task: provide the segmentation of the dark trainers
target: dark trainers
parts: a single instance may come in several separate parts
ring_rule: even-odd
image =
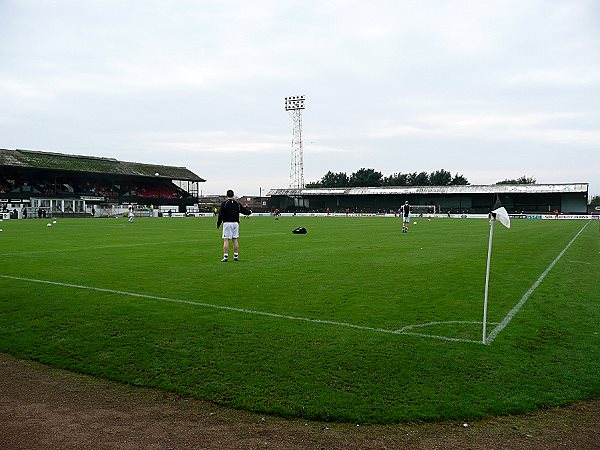
[[[234,261],[239,261],[239,257],[234,257]]]
[[[220,261],[223,262],[228,262],[228,258],[224,258]]]

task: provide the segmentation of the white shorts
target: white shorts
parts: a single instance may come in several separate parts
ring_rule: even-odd
[[[227,222],[223,223],[222,235],[223,239],[237,239],[239,236],[239,223],[237,222]]]
[[[410,221],[410,217],[408,216],[404,216],[403,218],[403,222],[405,223],[409,223]]]

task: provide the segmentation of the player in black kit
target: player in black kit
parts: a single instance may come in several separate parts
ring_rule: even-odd
[[[217,225],[218,230],[223,223],[223,228],[222,235],[224,243],[223,244],[223,251],[224,255],[221,261],[227,263],[229,254],[229,242],[233,240],[234,261],[239,261],[239,244],[238,240],[239,236],[239,219],[240,213],[246,215],[252,214],[252,212],[244,206],[234,200],[234,194],[233,190],[227,190],[227,200],[221,204],[218,214]]]

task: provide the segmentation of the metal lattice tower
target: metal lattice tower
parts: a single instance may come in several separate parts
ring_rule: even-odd
[[[302,131],[302,112],[305,108],[305,96],[294,96],[285,98],[285,110],[289,113],[293,120],[293,133],[291,155],[290,184],[289,188],[296,188],[300,189],[304,188],[303,152]]]

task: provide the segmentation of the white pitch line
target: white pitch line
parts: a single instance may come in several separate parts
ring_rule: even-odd
[[[410,330],[417,328],[422,328],[436,325],[459,324],[482,325],[482,321],[439,321],[435,322],[431,322],[422,324],[408,325],[396,331],[400,333],[405,333]]]
[[[487,345],[491,344],[500,332],[509,324],[531,295],[538,287],[549,272],[560,259],[589,224],[592,221],[588,221],[566,246],[550,264],[546,269],[527,291],[525,293],[519,301],[509,312],[500,323],[487,337],[485,343]]]
[[[424,324],[405,327],[400,330],[391,330],[379,328],[363,326],[349,323],[293,316],[254,310],[212,304],[150,295],[110,289],[67,283],[58,282],[5,275],[0,275],[0,278],[6,279],[73,288],[146,299],[198,306],[208,308],[269,317],[325,325],[329,325],[373,332],[398,335],[409,335],[430,338],[450,342],[463,342],[468,343],[481,344],[481,341],[456,338],[404,331],[404,329],[427,326],[429,324]],[[436,322],[433,324],[438,324],[442,322]]]

